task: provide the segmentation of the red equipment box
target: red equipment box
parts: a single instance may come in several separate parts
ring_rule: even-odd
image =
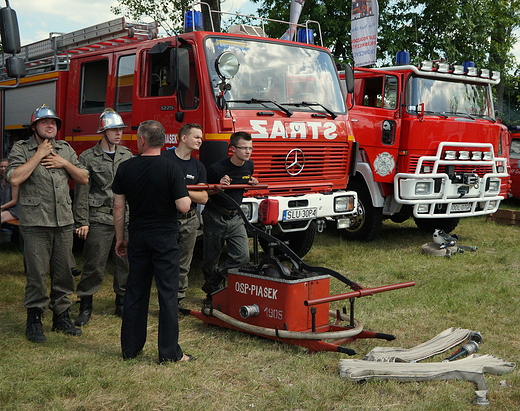
[[[216,309],[244,322],[250,324],[268,328],[295,331],[311,331],[313,322],[313,311],[315,310],[314,318],[315,330],[319,332],[324,327],[329,328],[329,303],[320,304],[315,307],[304,306],[304,301],[329,297],[330,283],[330,277],[325,275],[302,279],[292,280],[262,276],[241,272],[237,268],[228,272],[228,285],[225,289],[213,295],[213,305]]]

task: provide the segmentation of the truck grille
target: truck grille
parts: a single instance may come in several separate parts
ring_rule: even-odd
[[[292,176],[286,171],[286,158],[293,147],[289,148],[285,147],[276,147],[276,145],[261,145],[256,142],[253,158],[255,165],[255,176],[263,183],[286,181],[289,183],[300,181],[309,183],[314,182],[323,183],[334,180],[343,179],[348,172],[347,168],[350,148],[348,144],[343,144],[332,146],[325,146],[315,141],[314,142],[305,144],[298,144],[297,148],[303,152],[304,158],[304,164],[303,169],[298,175]]]

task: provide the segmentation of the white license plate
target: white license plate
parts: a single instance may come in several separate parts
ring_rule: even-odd
[[[283,210],[283,221],[289,221],[304,220],[313,219],[317,217],[317,207],[311,208],[295,209]]]
[[[456,204],[452,204],[451,211],[454,212],[463,212],[470,211],[471,209],[471,204],[469,203],[454,203]]]

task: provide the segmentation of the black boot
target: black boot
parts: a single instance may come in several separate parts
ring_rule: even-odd
[[[207,276],[205,282],[201,288],[207,294],[207,298],[210,299],[212,294],[217,291],[223,287],[224,278],[216,268],[213,273],[209,276]]]
[[[27,311],[26,336],[29,341],[39,343],[44,343],[46,340],[45,334],[44,336],[42,325],[43,311],[38,308],[29,308]]]
[[[74,336],[78,336],[82,334],[82,330],[75,327],[70,318],[69,313],[69,309],[67,309],[59,315],[53,314],[53,324],[51,330],[58,332],[62,332],[66,334]]]
[[[115,315],[122,318],[123,317],[124,301],[124,295],[117,295],[116,293],[115,304],[115,310],[114,315]]]
[[[78,316],[74,324],[77,326],[82,326],[88,323],[91,317],[93,306],[93,297],[91,294],[90,296],[80,297],[80,311]]]

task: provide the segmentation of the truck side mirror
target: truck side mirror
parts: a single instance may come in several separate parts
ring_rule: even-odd
[[[19,53],[21,50],[19,30],[16,13],[15,11],[9,7],[5,7],[0,9],[0,32],[2,43],[4,53],[15,54]]]
[[[8,57],[5,61],[7,75],[12,78],[26,77],[26,71],[25,62],[23,58],[19,57]]]
[[[354,93],[354,73],[353,69],[348,63],[345,67],[345,81],[346,85],[347,93],[351,94]]]

